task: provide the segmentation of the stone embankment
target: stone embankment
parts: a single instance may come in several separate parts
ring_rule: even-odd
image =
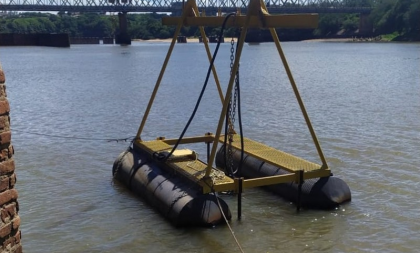
[[[61,47],[70,47],[70,42],[68,34],[28,34],[8,33],[0,34],[0,46],[40,46]]]

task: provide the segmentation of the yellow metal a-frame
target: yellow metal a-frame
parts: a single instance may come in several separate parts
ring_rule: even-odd
[[[227,191],[241,192],[245,188],[255,187],[290,182],[295,182],[301,185],[304,180],[311,178],[328,177],[331,173],[310,121],[280,44],[275,28],[317,28],[318,16],[314,14],[288,15],[269,15],[263,0],[250,0],[247,15],[239,15],[227,21],[226,26],[242,27],[238,41],[234,64],[231,73],[237,73],[247,30],[251,28],[262,28],[269,29],[287,74],[321,161],[322,165],[316,164],[267,146],[247,138],[243,138],[244,148],[245,153],[267,163],[286,170],[288,174],[250,179],[234,178],[228,177],[213,166],[219,142],[222,142],[224,138],[221,134],[228,108],[230,96],[234,86],[235,74],[231,74],[226,92],[223,94],[218,78],[214,65],[212,70],[222,103],[223,104],[215,134],[208,133],[203,136],[193,137],[187,137],[180,140],[180,144],[196,143],[200,142],[212,144],[210,155],[207,163],[188,156],[184,159],[165,160],[165,166],[188,179],[202,188],[203,193]],[[198,9],[194,0],[187,0],[181,17],[165,17],[162,22],[166,25],[177,25],[176,30],[149,102],[137,133],[136,140],[133,145],[151,155],[166,151],[171,151],[179,139],[167,139],[160,137],[155,140],[147,141],[141,139],[141,135],[170,57],[180,31],[183,26],[199,26],[202,38],[206,37],[203,26],[221,26],[225,17],[200,17]],[[240,136],[234,135],[232,145],[236,148],[240,148]],[[204,38],[203,43],[210,62],[212,58],[208,43]]]

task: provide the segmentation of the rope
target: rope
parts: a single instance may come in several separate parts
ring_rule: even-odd
[[[233,230],[230,225],[225,215],[223,210],[222,209],[221,205],[216,192],[213,189],[213,192],[216,198],[219,208],[226,223],[231,233],[231,234],[235,241],[239,249],[242,253],[244,253],[244,252],[238,240],[235,235]]]
[[[113,178],[116,178],[117,173],[118,173],[121,166],[122,166],[122,162],[124,158],[128,153],[130,151],[130,147],[126,149],[120,156],[118,160],[114,163],[116,165],[114,166],[113,167]],[[115,171],[114,169],[115,166]]]
[[[213,185],[209,185],[204,179],[204,181],[211,189],[211,190],[215,197],[217,202],[218,207],[229,229],[231,233],[231,234],[235,241],[241,253],[245,253],[244,252],[240,243],[236,237],[232,228],[229,223],[228,219],[227,219],[222,207],[220,203],[219,199],[215,190],[214,189]]]
[[[68,139],[77,140],[91,140],[95,141],[120,142],[120,141],[123,142],[132,141],[137,138],[134,137],[136,136],[132,136],[124,138],[97,138],[81,137],[67,136],[59,135],[45,134],[27,131],[13,129],[10,131],[15,132],[20,132],[25,134],[29,134],[54,138]]]

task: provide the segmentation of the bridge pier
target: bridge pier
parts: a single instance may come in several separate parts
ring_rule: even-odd
[[[129,35],[127,30],[128,26],[127,19],[127,12],[121,12],[123,13],[118,13],[119,23],[119,30],[116,34],[115,39],[115,43],[118,44],[131,45],[131,39]]]
[[[361,13],[359,17],[359,35],[363,37],[369,37],[373,35],[373,24],[369,17],[369,14],[363,13]]]

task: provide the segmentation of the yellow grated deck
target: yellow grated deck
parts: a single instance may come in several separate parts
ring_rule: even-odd
[[[244,151],[245,153],[268,163],[281,168],[290,172],[294,172],[302,170],[305,172],[313,171],[321,169],[321,165],[316,164],[284,152],[247,138],[244,138]],[[232,146],[237,149],[241,149],[241,143],[239,135],[234,135],[233,138]],[[221,143],[224,141],[224,137],[220,138]]]
[[[207,188],[211,186],[207,184],[211,184],[215,186],[222,186],[217,189],[224,190],[230,190],[234,180],[226,175],[223,171],[213,168],[210,176],[212,183],[206,182],[202,180],[206,172],[207,164],[197,159],[188,159],[177,160],[169,160],[165,162],[168,166],[189,179],[190,180],[197,183],[203,187]],[[151,154],[158,152],[165,151],[169,151],[173,148],[162,140],[153,140],[149,141],[136,142],[136,144],[144,150]]]
[[[179,172],[180,171],[184,172],[186,176],[190,177],[194,181],[198,182],[204,177],[206,170],[207,166],[208,165],[199,160],[194,160],[190,161],[168,162],[168,165],[175,169]],[[227,176],[226,176],[224,172],[214,168],[213,167],[210,177],[212,180],[214,185],[218,185],[222,184],[233,183],[233,179]]]
[[[249,155],[290,172],[289,174],[244,180],[244,188],[262,186],[266,185],[298,181],[298,172],[303,171],[303,179],[324,177],[330,175],[330,170],[319,165],[275,149],[247,138],[244,138],[244,152]],[[204,193],[209,193],[212,189],[219,192],[237,190],[238,186],[237,180],[227,177],[224,172],[216,168],[212,168],[209,178],[204,178],[207,168],[207,164],[200,160],[189,156],[171,160],[171,158],[164,163],[177,173],[202,187]],[[156,152],[167,151],[171,151],[172,146],[166,142],[173,143],[169,140],[154,140],[150,141],[139,141],[135,143],[138,147],[152,155]],[[234,134],[234,140],[232,144],[235,148],[240,149],[240,136]],[[220,140],[223,141],[225,137],[221,137]]]

